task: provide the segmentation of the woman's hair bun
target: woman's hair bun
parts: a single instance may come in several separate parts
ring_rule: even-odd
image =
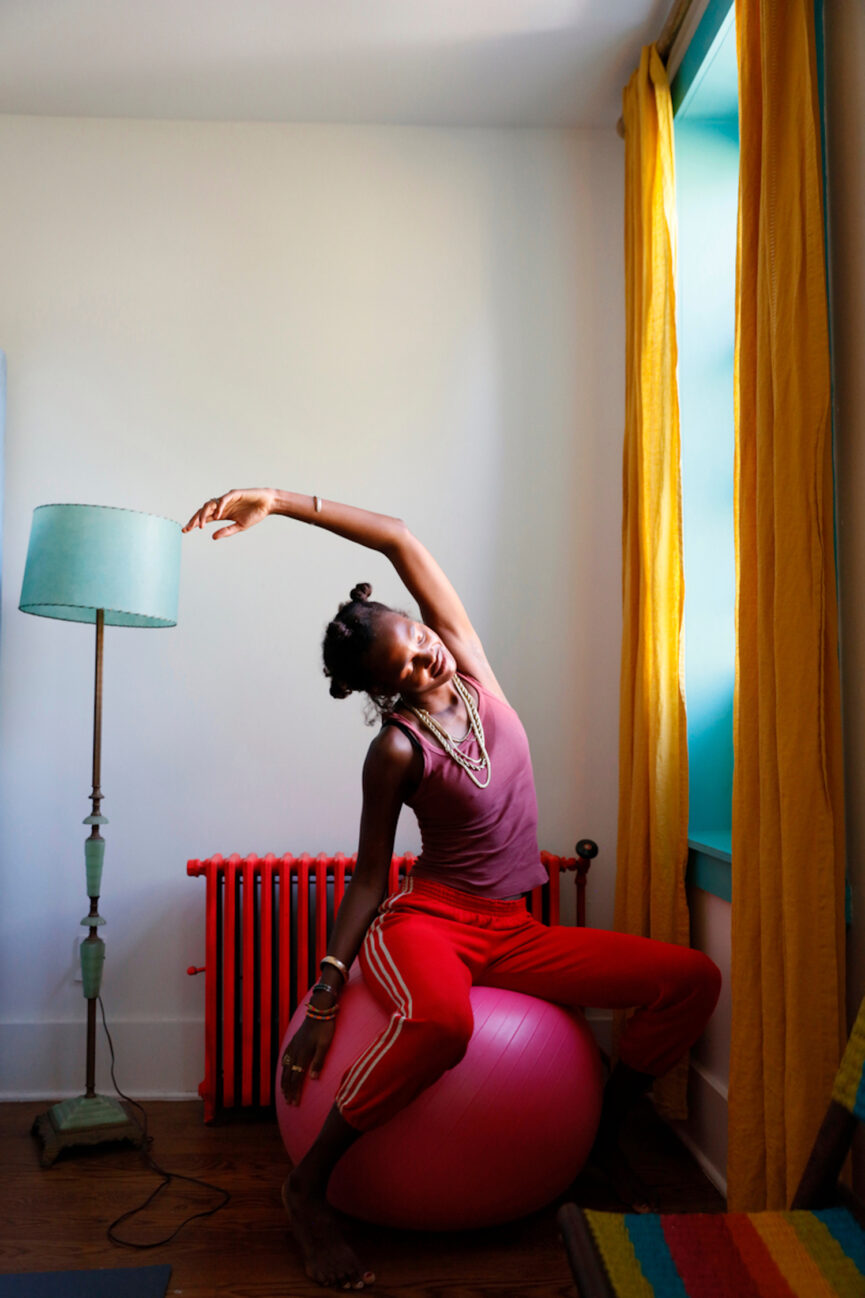
[[[332,678],[330,685],[329,690],[331,696],[336,699],[344,699],[350,696],[353,691],[342,683]]]
[[[366,582],[360,582],[350,591],[350,599],[354,602],[364,602],[368,600],[372,592],[372,587],[370,583]]]

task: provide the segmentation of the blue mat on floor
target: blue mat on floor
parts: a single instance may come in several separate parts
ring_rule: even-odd
[[[5,1275],[0,1275],[0,1298],[164,1298],[171,1273],[170,1265],[139,1268],[126,1268]]]

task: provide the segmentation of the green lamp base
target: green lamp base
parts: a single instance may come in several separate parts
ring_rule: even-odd
[[[138,1148],[144,1145],[144,1134],[139,1124],[132,1119],[123,1105],[110,1097],[96,1095],[91,1097],[80,1096],[57,1103],[33,1122],[32,1134],[42,1142],[41,1165],[46,1168],[52,1165],[62,1150],[80,1146],[93,1146],[111,1142],[128,1141]]]

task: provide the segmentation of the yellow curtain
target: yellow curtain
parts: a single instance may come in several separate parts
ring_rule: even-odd
[[[672,106],[665,69],[654,46],[643,48],[640,65],[623,92],[625,138],[626,402],[623,478],[623,629],[620,701],[618,857],[614,924],[618,930],[688,945],[689,924],[684,882],[687,854],[688,779],[686,725],[681,666],[683,594],[679,418],[676,378],[677,356],[675,321],[675,198]],[[686,1069],[685,1064],[656,1085],[655,1098],[663,1112],[673,1117],[684,1116]]]
[[[829,1097],[844,1033],[843,818],[840,711],[836,621],[830,390],[821,159],[813,0],[736,0],[740,98],[739,252],[737,274],[736,414],[737,669],[734,732],[732,967],[733,1016],[729,1110],[728,1197],[734,1210],[788,1205]]]

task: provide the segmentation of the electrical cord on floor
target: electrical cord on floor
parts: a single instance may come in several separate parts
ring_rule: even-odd
[[[109,1047],[111,1079],[117,1095],[141,1114],[141,1122],[133,1113],[129,1116],[142,1133],[142,1150],[145,1162],[162,1180],[142,1204],[120,1215],[107,1227],[107,1237],[114,1244],[138,1250],[152,1249],[168,1243],[175,1238],[184,1227],[194,1220],[214,1215],[230,1202],[230,1193],[223,1188],[198,1178],[166,1170],[156,1162],[151,1153],[154,1138],[149,1134],[147,1114],[143,1106],[122,1092],[117,1082],[115,1072],[115,1054],[112,1039],[107,1025],[104,1006],[101,996],[98,997],[103,1026]],[[180,1180],[212,1190],[222,1196],[222,1201],[214,1207],[190,1215],[168,1236],[149,1243],[137,1243],[117,1236],[116,1228],[140,1213],[150,1205],[173,1180]]]

